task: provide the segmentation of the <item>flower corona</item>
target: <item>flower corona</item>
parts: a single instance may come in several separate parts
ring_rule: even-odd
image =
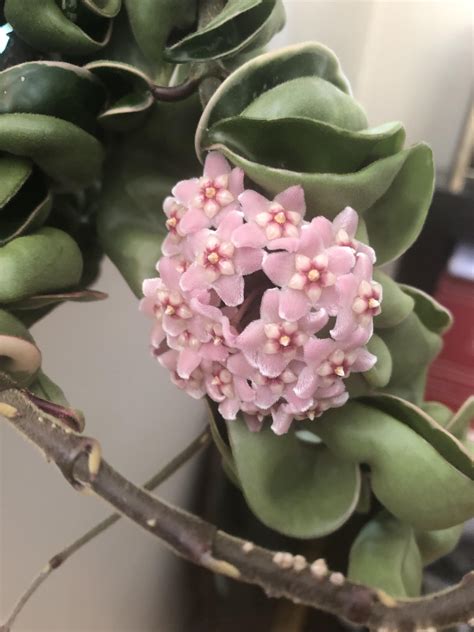
[[[266,417],[272,416],[272,428],[277,435],[287,432],[293,420],[314,419],[330,408],[341,406],[349,399],[345,381],[352,373],[368,371],[377,359],[365,346],[373,334],[373,318],[381,312],[382,287],[371,278],[376,255],[371,247],[355,239],[359,216],[351,207],[344,208],[332,221],[322,215],[305,221],[306,207],[302,186],[293,186],[281,192],[271,201],[252,189],[244,190],[244,172],[238,168],[232,169],[224,157],[215,151],[206,157],[203,177],[179,182],[163,205],[168,233],[162,245],[162,256],[156,266],[160,277],[144,280],[141,309],[155,321],[151,339],[153,353],[170,372],[173,383],[195,398],[207,396],[217,403],[222,417],[232,421],[241,411],[251,430],[258,430]]]

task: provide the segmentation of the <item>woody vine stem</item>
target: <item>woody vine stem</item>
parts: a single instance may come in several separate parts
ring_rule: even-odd
[[[102,458],[100,446],[96,440],[77,433],[59,419],[46,413],[29,399],[28,392],[12,387],[10,381],[0,380],[0,415],[43,453],[47,460],[55,464],[74,488],[81,490],[89,490],[113,506],[116,510],[165,543],[178,555],[205,568],[240,581],[260,586],[270,597],[283,597],[294,602],[329,612],[353,624],[366,626],[373,632],[415,632],[441,630],[454,624],[468,622],[474,625],[474,572],[468,573],[458,585],[444,591],[413,600],[395,600],[383,592],[348,581],[340,574],[329,571],[322,559],[311,563],[301,556],[272,551],[234,537],[217,529],[214,525],[163,501],[131,483]]]

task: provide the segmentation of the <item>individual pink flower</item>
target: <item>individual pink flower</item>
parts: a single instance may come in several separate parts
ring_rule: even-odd
[[[301,186],[297,185],[289,188],[276,196],[272,202],[255,191],[247,190],[238,197],[247,223],[237,230],[233,237],[234,245],[244,247],[261,247],[265,246],[272,250],[277,249],[293,250],[297,245],[306,208],[304,197],[304,192]]]
[[[219,402],[219,411],[225,419],[231,420],[236,418],[237,412],[240,410],[242,402],[249,402],[253,401],[255,394],[245,379],[231,373],[226,366],[217,362],[209,364],[205,364],[206,374],[205,380],[207,391],[210,396],[214,401]]]
[[[354,333],[358,328],[362,328],[365,332],[367,339],[373,334],[373,317],[378,315],[381,311],[382,291],[382,285],[372,280],[373,266],[368,256],[363,253],[359,253],[352,273],[339,277],[336,286],[339,304],[335,326],[331,331],[331,336],[336,340],[344,339]]]
[[[194,370],[189,377],[185,379],[181,378],[177,372],[178,354],[175,350],[169,350],[156,355],[158,360],[163,367],[167,369],[170,373],[172,383],[192,397],[196,399],[202,398],[206,394],[205,385],[205,376],[203,370],[199,367]]]
[[[167,218],[165,225],[168,231],[168,234],[162,244],[162,253],[168,256],[177,255],[181,252],[180,244],[184,236],[181,230],[181,221],[187,211],[186,207],[176,201],[174,197],[168,196],[164,201],[163,206],[163,210]]]
[[[317,388],[324,388],[339,384],[342,379],[347,379],[351,373],[367,371],[373,367],[377,360],[376,356],[372,355],[363,345],[368,341],[364,331],[360,330],[346,341],[335,341],[329,338],[322,339],[316,338],[309,340],[305,347],[304,359],[307,365],[300,373],[294,392],[301,398],[314,397]]]
[[[346,207],[336,216],[332,222],[328,219],[322,216],[318,218],[319,222],[318,228],[320,237],[326,247],[333,245],[344,246],[352,249],[356,253],[362,252],[368,256],[373,264],[375,261],[375,253],[373,249],[355,238],[359,221],[359,217],[355,210],[350,207]]]
[[[277,289],[270,289],[264,293],[261,304],[260,319],[250,323],[238,337],[236,341],[237,347],[242,350],[249,363],[260,371],[262,375],[268,377],[278,377],[292,360],[303,357],[304,347],[312,335],[321,329],[326,323],[328,319],[327,313],[323,310],[308,314],[299,320],[292,322],[281,319],[279,312],[281,292]]]
[[[319,216],[302,228],[301,235],[295,253],[284,252],[268,253],[263,264],[263,270],[273,283],[283,288],[281,300],[280,316],[291,321],[297,320],[307,313],[310,307],[323,308],[331,315],[336,315],[338,308],[337,297],[335,286],[338,276],[348,274],[354,265],[355,259],[352,248],[334,245],[326,246],[321,235],[321,224],[325,229],[328,219]]]
[[[194,261],[182,276],[180,282],[180,286],[183,291],[190,291],[198,289],[213,288],[225,304],[229,306],[236,306],[243,302],[244,296],[244,276],[261,269],[263,252],[258,248],[236,247],[232,242],[233,233],[243,224],[242,214],[232,210],[225,216],[215,231],[204,229],[193,235],[191,239],[194,256]]]
[[[238,197],[243,191],[243,171],[239,168],[232,169],[226,159],[220,153],[212,152],[207,155],[204,166],[204,175],[200,178],[181,181],[174,187],[172,192],[177,201],[189,209],[180,221],[180,229],[183,234],[189,234],[210,226],[218,224],[227,212],[238,208]]]

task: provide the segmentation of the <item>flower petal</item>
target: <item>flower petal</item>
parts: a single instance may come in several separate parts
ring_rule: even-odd
[[[282,287],[288,284],[289,281],[294,273],[295,269],[294,263],[295,259],[294,255],[287,252],[278,252],[265,255],[263,263],[263,270],[267,276],[274,284]]]
[[[308,312],[310,306],[306,294],[302,291],[294,290],[290,288],[286,288],[281,291],[279,309],[279,315],[282,319],[290,321],[297,321],[304,317]]]
[[[207,228],[210,224],[210,220],[201,209],[190,208],[185,214],[180,221],[179,228],[180,232],[184,235],[194,233],[204,228]]]
[[[232,235],[232,242],[237,247],[243,247],[260,248],[265,246],[267,240],[263,231],[256,224],[250,223],[245,223],[234,231]]]
[[[281,204],[286,210],[296,212],[302,216],[304,216],[306,209],[306,207],[303,188],[299,185],[294,185],[281,192],[274,198],[274,202]]]
[[[177,372],[180,377],[184,379],[189,379],[190,375],[199,365],[201,360],[200,354],[193,350],[189,348],[185,348],[179,353],[177,365]]]
[[[270,202],[265,197],[253,190],[246,190],[238,197],[241,204],[242,210],[247,220],[253,221],[259,213],[267,212]]]
[[[280,320],[279,313],[280,289],[274,288],[265,291],[262,297],[260,313],[263,320],[267,322],[277,322]]]
[[[347,233],[349,237],[353,238],[356,232],[358,224],[358,215],[354,209],[350,207],[346,207],[335,217],[333,221],[333,227],[335,235],[338,231],[342,229]]]
[[[229,276],[222,276],[213,283],[213,287],[223,302],[229,306],[236,306],[242,304],[244,297],[244,278],[240,275],[231,275]]]
[[[210,178],[214,179],[221,175],[228,174],[231,172],[231,168],[228,162],[223,155],[218,152],[210,152],[207,156],[204,165],[204,175]]]
[[[239,273],[245,275],[261,270],[262,267],[263,251],[255,248],[239,248],[234,257],[234,262]]]
[[[172,191],[173,196],[181,203],[187,206],[191,205],[195,197],[199,192],[199,182],[198,178],[191,178],[193,179],[185,180],[181,181],[176,184]]]

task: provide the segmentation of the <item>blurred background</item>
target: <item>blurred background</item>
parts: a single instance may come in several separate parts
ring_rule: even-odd
[[[440,291],[465,314],[474,280],[474,257],[467,230],[474,230],[465,175],[471,173],[468,117],[471,106],[473,47],[472,0],[371,0],[286,0],[288,26],[271,44],[276,47],[312,39],[322,42],[337,52],[356,96],[367,111],[371,125],[398,119],[405,123],[409,142],[424,140],[432,145],[437,165],[439,187],[433,206],[433,219],[398,271],[400,279],[433,291],[444,283]],[[167,374],[148,355],[149,322],[137,312],[137,302],[109,261],[105,262],[97,288],[110,293],[109,301],[93,304],[65,304],[33,328],[33,334],[44,353],[44,370],[63,387],[71,403],[85,411],[87,419],[86,433],[98,438],[108,459],[137,484],[149,477],[198,434],[205,424],[205,405],[190,399],[170,385]],[[154,539],[123,521],[84,549],[51,576],[23,612],[16,627],[17,631],[108,632],[183,631],[182,614],[187,602],[181,587],[183,564]],[[0,619],[4,618],[31,579],[52,556],[107,514],[107,508],[94,498],[74,494],[55,470],[5,425],[0,425]],[[166,498],[185,507],[191,502],[196,469],[196,462],[186,467],[159,491]],[[473,339],[472,324],[465,322],[465,334]],[[456,364],[458,351],[442,361]],[[436,375],[432,376],[432,388],[436,388]]]

